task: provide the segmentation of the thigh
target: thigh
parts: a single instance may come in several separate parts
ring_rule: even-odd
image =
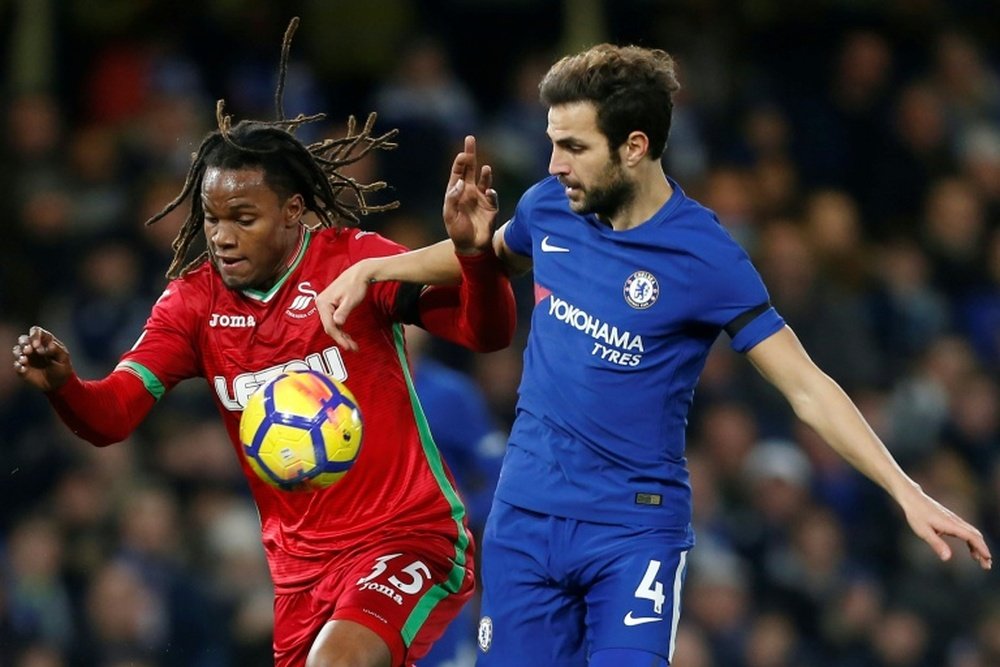
[[[453,542],[436,535],[424,535],[372,545],[370,549],[353,554],[349,561],[331,569],[325,578],[308,590],[275,597],[275,658],[277,666],[301,666],[321,631],[331,621],[351,621],[375,633],[388,647],[394,665],[409,664],[426,651],[472,594],[475,585],[471,554],[457,554]]]
[[[668,661],[672,655],[680,612],[681,591],[685,575],[689,543],[678,539],[677,531],[638,527],[614,526],[597,526],[607,547],[603,549],[591,547],[591,551],[600,555],[591,566],[594,576],[589,579],[586,597],[589,647],[591,655],[606,649],[630,649],[660,656]]]
[[[563,577],[549,567],[551,552],[553,518],[519,509],[495,500],[484,531],[482,553],[483,600],[478,635],[479,657],[476,664],[482,667],[521,667],[532,664],[554,667],[579,667],[586,664],[584,609],[582,597],[562,584]]]
[[[437,537],[416,537],[394,542],[369,551],[353,560],[332,616],[332,620],[351,620],[376,632],[388,645],[393,656],[393,665],[409,664],[424,655],[472,595],[475,585],[474,571],[470,553],[459,558],[453,543]]]
[[[317,634],[329,619],[334,604],[316,597],[311,589],[297,592],[276,595],[274,605],[274,631],[273,646],[275,667],[300,667],[305,664],[308,654]]]

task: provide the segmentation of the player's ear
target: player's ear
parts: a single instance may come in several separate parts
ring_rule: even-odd
[[[622,157],[626,164],[631,167],[636,165],[642,161],[647,155],[649,150],[649,140],[647,135],[643,132],[637,131],[633,131],[627,137],[622,147],[623,154]]]
[[[285,221],[289,226],[299,224],[303,215],[305,214],[306,210],[304,199],[301,194],[296,193],[287,198],[283,206],[284,217]]]

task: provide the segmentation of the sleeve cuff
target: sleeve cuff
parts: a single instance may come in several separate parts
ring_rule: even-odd
[[[783,319],[774,308],[770,307],[749,323],[743,327],[731,341],[732,349],[740,353],[745,353],[762,341],[781,330],[785,324]]]
[[[491,247],[487,250],[474,254],[460,254],[456,252],[455,254],[461,266],[463,275],[472,274],[478,276],[488,273],[492,273],[499,270],[506,276],[506,268],[503,263],[497,256]]]

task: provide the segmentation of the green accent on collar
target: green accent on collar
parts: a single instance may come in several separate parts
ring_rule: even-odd
[[[115,370],[121,370],[132,373],[140,379],[149,393],[158,401],[165,394],[166,389],[160,380],[147,368],[141,364],[133,361],[123,361],[117,365]]]
[[[243,294],[248,297],[266,304],[273,297],[299,265],[309,245],[312,233],[306,228],[300,248],[291,264],[285,272],[267,292],[250,289],[241,290]]]

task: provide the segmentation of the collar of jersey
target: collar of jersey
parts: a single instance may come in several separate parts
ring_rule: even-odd
[[[279,290],[299,265],[309,245],[312,233],[306,228],[300,240],[298,249],[288,267],[282,275],[269,290],[265,292],[257,290],[249,289],[241,290],[245,296],[263,303],[268,303],[271,299]]]
[[[673,190],[671,195],[653,215],[641,224],[626,230],[618,231],[603,223],[593,214],[589,214],[584,217],[604,235],[616,238],[629,235],[641,234],[648,230],[656,228],[659,224],[668,219],[673,212],[680,206],[686,195],[676,181],[668,176],[667,179]]]

